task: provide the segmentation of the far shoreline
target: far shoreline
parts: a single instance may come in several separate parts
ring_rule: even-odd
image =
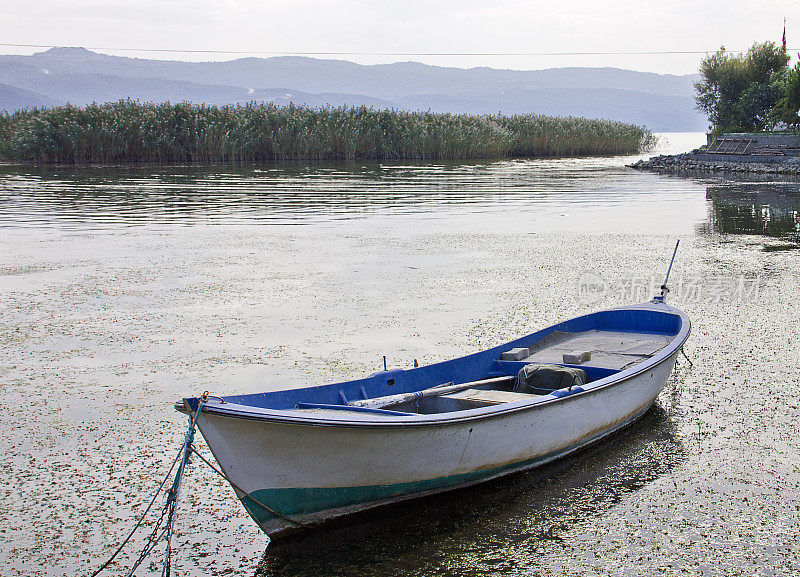
[[[458,157],[435,159],[386,159],[372,158],[350,159],[286,159],[266,161],[246,161],[176,162],[172,163],[151,161],[106,163],[100,162],[51,162],[16,160],[0,160],[0,168],[76,168],[99,169],[156,168],[257,168],[269,169],[292,168],[321,168],[331,166],[353,167],[359,165],[364,167],[381,165],[390,166],[416,166],[478,164],[500,162],[587,159],[591,158],[606,159],[635,156],[644,153],[627,153],[605,154],[514,156],[478,157]]]

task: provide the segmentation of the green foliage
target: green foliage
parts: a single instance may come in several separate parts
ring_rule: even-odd
[[[728,132],[759,131],[771,127],[774,116],[770,113],[783,95],[789,57],[774,42],[755,43],[744,56],[726,53],[724,46],[717,52],[704,58],[700,67],[701,82],[695,83],[697,108],[708,115],[714,133]]]
[[[792,128],[797,129],[800,124],[800,84],[800,61],[787,74],[786,81],[783,89],[782,96],[772,112],[772,120],[776,123],[781,122]]]
[[[765,42],[763,43],[755,43],[748,51],[745,57],[746,66],[748,71],[750,83],[769,84],[776,73],[786,73],[789,58],[787,54],[773,42]]]
[[[458,115],[371,109],[364,107],[326,107],[319,109],[256,103],[222,107],[180,103],[144,103],[128,100],[114,103],[34,109],[0,115],[0,159],[34,162],[61,163],[123,163],[130,162],[181,163],[306,161],[310,160],[405,159],[429,160],[515,156],[561,156],[634,153],[651,146],[655,138],[649,130],[633,125],[609,121],[524,115],[510,117]]]

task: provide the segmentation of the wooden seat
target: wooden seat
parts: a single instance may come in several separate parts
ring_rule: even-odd
[[[520,401],[529,401],[538,397],[538,395],[510,392],[495,390],[467,389],[466,390],[442,396],[446,398],[457,400],[461,403],[474,404],[477,406],[484,406],[515,402]]]

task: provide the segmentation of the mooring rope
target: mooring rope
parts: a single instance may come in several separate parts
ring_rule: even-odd
[[[169,577],[170,573],[171,555],[171,540],[178,510],[177,505],[184,472],[187,464],[192,446],[197,420],[202,411],[203,406],[209,397],[207,391],[200,397],[194,417],[190,420],[190,424],[184,438],[183,455],[172,486],[168,494],[166,507],[169,511],[165,529],[166,533],[166,548],[163,566],[162,567],[162,577]]]
[[[197,451],[193,444],[197,421],[208,398],[206,391],[199,399],[197,409],[190,418],[190,423],[182,445],[166,474],[141,515],[132,529],[114,552],[90,577],[96,577],[113,562],[143,523],[146,517],[176,466],[180,462],[171,487],[167,492],[167,498],[160,515],[147,538],[145,545],[128,572],[126,577],[131,577],[159,542],[166,536],[166,548],[162,570],[162,577],[169,577],[171,566],[171,539],[177,516],[178,500],[183,477],[191,453],[195,454],[216,473],[230,483],[234,489],[241,493],[254,503],[275,516],[304,529],[310,527],[277,511],[250,495]],[[162,529],[162,524],[166,518],[166,523]]]
[[[92,573],[90,577],[95,577],[113,562],[117,555],[119,554],[141,525],[145,517],[152,507],[157,497],[160,493],[170,476],[183,451],[183,447],[180,448],[174,459],[168,471],[161,482],[144,511],[136,523],[127,536],[118,547],[107,561],[100,566],[96,571]]]
[[[183,475],[191,449],[197,420],[207,399],[207,393],[203,393],[199,400],[196,412],[191,418],[188,430],[184,437],[184,441],[164,478],[153,495],[148,505],[132,529],[108,560],[103,563],[90,577],[96,577],[113,562],[141,525],[179,460],[181,461],[175,476],[172,486],[167,494],[167,500],[137,560],[130,569],[127,575],[131,577],[139,566],[165,534],[167,535],[167,547],[162,576],[168,576],[170,570],[171,536],[177,510],[177,501]],[[167,519],[166,526],[159,532],[160,527],[166,515]]]

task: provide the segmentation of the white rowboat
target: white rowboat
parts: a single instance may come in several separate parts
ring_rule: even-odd
[[[482,482],[502,475],[543,465],[599,440],[635,421],[649,409],[664,386],[690,331],[690,321],[683,312],[664,303],[663,296],[646,303],[579,316],[496,347],[456,359],[412,369],[383,371],[362,379],[307,388],[206,399],[196,423],[221,468],[251,516],[266,533],[274,537],[307,526],[369,508]],[[585,382],[550,390],[520,391],[519,370],[545,364],[584,371]],[[175,405],[181,411],[195,413],[201,399],[188,397]]]

